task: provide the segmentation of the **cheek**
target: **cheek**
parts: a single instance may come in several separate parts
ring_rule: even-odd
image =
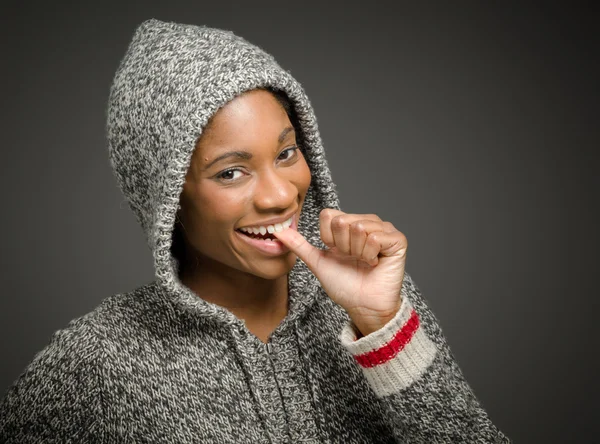
[[[200,253],[215,260],[222,262],[226,258],[233,227],[243,211],[244,206],[240,201],[239,196],[235,196],[235,192],[231,190],[222,190],[212,189],[199,196],[195,202],[194,218],[191,238],[194,248]]]
[[[198,193],[194,203],[194,228],[200,231],[199,236],[204,237],[217,235],[231,229],[244,212],[246,205],[246,197],[238,190],[234,188],[221,188],[208,186]]]

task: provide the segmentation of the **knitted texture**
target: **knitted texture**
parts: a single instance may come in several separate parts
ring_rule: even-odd
[[[355,326],[351,323],[346,325],[340,335],[341,342],[353,355],[356,361],[363,369],[365,376],[376,394],[381,397],[396,393],[409,386],[421,376],[435,358],[437,349],[420,325],[419,315],[413,308],[408,296],[404,293],[401,307],[398,313],[389,323],[379,330],[356,341]]]
[[[228,31],[151,19],[139,25],[115,75],[108,102],[107,133],[109,158],[119,185],[142,228],[153,257],[156,279],[134,290],[106,297],[94,310],[57,331],[8,390],[0,403],[0,443],[197,443],[509,443],[508,438],[495,427],[464,378],[437,321],[408,272],[402,287],[403,302],[399,314],[380,330],[356,341],[354,326],[346,312],[328,297],[316,278],[299,258],[289,274],[289,313],[264,344],[249,331],[243,321],[224,308],[200,298],[178,280],[179,264],[170,252],[176,212],[194,147],[210,117],[238,94],[260,87],[284,91],[298,116],[302,152],[313,175],[297,228],[317,248],[324,248],[319,231],[319,212],[324,208],[339,208],[338,196],[328,168],[313,109],[301,85],[265,51]]]

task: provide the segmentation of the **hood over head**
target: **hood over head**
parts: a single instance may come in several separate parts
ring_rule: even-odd
[[[143,230],[154,261],[156,281],[161,293],[180,311],[212,321],[233,325],[243,323],[226,309],[203,300],[182,284],[178,277],[178,262],[172,253],[173,235],[180,197],[195,146],[210,118],[223,106],[241,93],[257,88],[266,88],[285,92],[297,116],[299,130],[298,141],[311,172],[311,185],[305,198],[297,228],[311,244],[324,249],[319,232],[319,213],[324,208],[339,208],[338,198],[326,160],[313,109],[301,85],[266,52],[230,31],[195,25],[181,24],[150,19],[138,26],[114,77],[109,96],[106,127],[110,162],[120,187]],[[295,322],[314,301],[318,293],[318,280],[298,258],[289,276],[290,309],[287,319]]]

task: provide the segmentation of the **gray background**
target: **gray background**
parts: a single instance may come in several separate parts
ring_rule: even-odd
[[[344,212],[373,212],[394,223],[409,239],[407,267],[437,315],[464,373],[494,422],[517,443],[592,442],[592,419],[598,419],[598,289],[594,277],[598,266],[598,48],[595,11],[590,7],[526,6],[520,3],[461,2],[457,4],[358,2],[354,5],[280,2],[144,2],[62,5],[22,4],[2,13],[2,169],[0,189],[3,207],[0,229],[3,234],[0,313],[0,391],[8,387],[59,327],[94,308],[107,295],[131,290],[153,279],[151,256],[140,229],[116,185],[108,161],[104,136],[105,106],[112,77],[136,26],[148,17],[230,29],[267,50],[303,84],[315,108]]]

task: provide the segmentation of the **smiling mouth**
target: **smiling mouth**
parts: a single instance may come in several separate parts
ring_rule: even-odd
[[[277,223],[273,225],[261,226],[247,227],[243,227],[236,230],[242,234],[253,239],[258,240],[276,242],[280,241],[275,237],[274,232],[280,232],[288,229],[294,225],[294,219],[295,215],[294,215],[282,223]]]

